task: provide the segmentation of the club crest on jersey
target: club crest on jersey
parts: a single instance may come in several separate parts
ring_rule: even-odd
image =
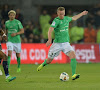
[[[52,24],[52,26],[55,26],[55,20]]]

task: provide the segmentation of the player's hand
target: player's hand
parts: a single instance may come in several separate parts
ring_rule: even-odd
[[[7,43],[7,36],[3,36],[3,38]]]
[[[52,42],[52,40],[48,40],[46,43],[47,48]]]
[[[83,10],[82,15],[87,15],[88,13],[88,11],[84,11]]]
[[[12,37],[16,36],[16,33],[12,33],[11,35]]]

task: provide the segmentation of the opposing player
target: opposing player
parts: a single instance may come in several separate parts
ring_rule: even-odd
[[[50,29],[49,27],[48,36],[48,40],[46,44],[47,48],[51,43],[52,41],[51,34],[54,29],[55,33],[55,38],[53,43],[51,47],[50,48],[48,55],[48,58],[46,59],[45,60],[37,69],[37,71],[39,71],[45,66],[48,64],[50,64],[54,58],[55,57],[59,55],[60,51],[63,51],[71,60],[72,76],[72,80],[74,80],[80,77],[80,74],[76,74],[76,68],[77,60],[76,62],[75,52],[69,42],[69,36],[68,32],[69,22],[73,20],[76,20],[84,15],[85,15],[89,12],[88,11],[84,11],[79,14],[72,17],[65,16],[65,8],[63,7],[59,7],[57,10],[58,17],[55,18],[52,23]]]
[[[1,68],[0,69],[0,75],[3,75]],[[2,50],[1,43],[0,44],[0,50]],[[2,58],[0,58],[0,63],[1,65]],[[0,27],[0,29],[1,29],[1,28]]]
[[[1,67],[0,69],[0,75],[4,75],[3,74],[1,70]],[[0,44],[0,50],[2,50],[1,43]],[[1,19],[0,21],[0,30],[1,28]],[[0,63],[1,65],[1,60],[2,60],[0,57]]]
[[[6,82],[9,82],[15,79],[17,78],[15,77],[13,77],[9,75],[8,67],[7,62],[7,58],[6,54],[4,54],[0,49],[0,58],[3,59],[3,67],[6,77]],[[0,34],[5,41],[7,41],[7,38],[3,30],[1,28],[0,30]]]
[[[8,70],[10,67],[11,56],[13,49],[16,53],[16,54],[18,66],[17,72],[20,72],[21,71],[20,64],[20,59],[21,45],[20,34],[23,34],[24,32],[23,26],[22,25],[20,21],[15,19],[16,13],[14,10],[12,10],[8,12],[9,19],[10,20],[6,21],[5,25],[8,36],[7,48],[8,52]]]

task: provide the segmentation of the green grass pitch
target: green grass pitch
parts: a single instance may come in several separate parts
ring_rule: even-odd
[[[78,64],[77,67],[77,73],[79,73],[81,75],[80,78],[74,81],[71,80],[71,69],[70,64],[52,64],[48,65],[45,67],[39,72],[36,71],[36,70],[39,65],[32,64],[26,65],[21,65],[22,71],[21,73],[17,73],[16,71],[17,69],[17,65],[11,65],[10,72],[10,73],[12,76],[16,76],[16,80],[15,80],[11,82],[5,82],[5,77],[4,72],[2,76],[0,76],[0,90],[100,90],[100,63],[96,63],[94,64]],[[63,72],[67,72],[69,74],[70,78],[70,80],[65,82],[59,80],[60,73],[62,73]],[[0,64],[0,68],[3,70],[2,66]]]

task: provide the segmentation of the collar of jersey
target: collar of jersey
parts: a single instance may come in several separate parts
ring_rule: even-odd
[[[11,22],[15,20],[15,19],[11,21],[9,20]]]
[[[63,19],[61,19],[58,17],[56,17],[60,20],[63,20],[65,17],[65,15]]]

